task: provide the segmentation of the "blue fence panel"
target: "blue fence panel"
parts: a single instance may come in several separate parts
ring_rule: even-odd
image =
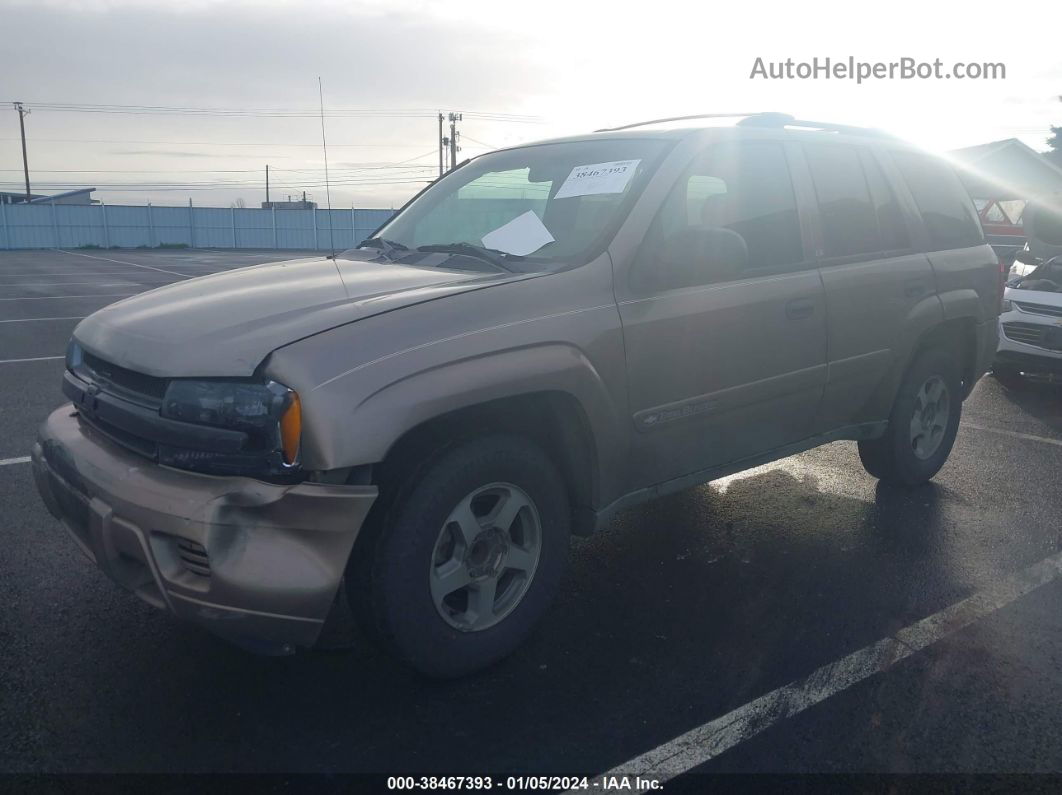
[[[192,245],[189,207],[159,207],[151,206],[152,231],[156,246]]]
[[[151,221],[147,206],[127,206],[109,205],[104,208],[107,224],[110,247],[131,248],[155,245],[151,231]]]
[[[5,209],[5,217],[8,226],[11,248],[53,248],[56,244],[55,227],[52,222],[51,207],[39,205],[7,205]]]
[[[313,210],[277,210],[275,214],[277,229],[277,247],[281,249],[313,249],[317,247],[315,238],[313,214]]]
[[[126,248],[184,245],[199,248],[235,248],[345,250],[366,238],[393,214],[392,210],[358,209],[277,210],[254,208],[219,208],[180,206],[160,206],[14,204],[0,207],[0,249],[22,249],[91,246]]]
[[[357,243],[370,236],[377,229],[394,215],[394,210],[384,209],[358,209],[353,211],[356,219],[356,233]]]
[[[193,211],[195,246],[203,248],[230,248],[235,247],[233,228],[233,210],[226,208],[205,208],[195,207]]]
[[[74,247],[82,245],[93,245],[103,247],[105,244],[102,226],[99,220],[97,207],[85,205],[50,205],[46,208],[54,214],[54,221],[59,240],[59,247]]]
[[[236,248],[273,248],[272,219],[272,211],[263,209],[240,208],[234,210],[234,217],[236,228]]]

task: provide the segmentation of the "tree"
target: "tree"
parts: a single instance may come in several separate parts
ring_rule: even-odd
[[[1051,150],[1044,153],[1044,156],[1058,166],[1062,167],[1062,127],[1050,126],[1051,135],[1046,141]]]
[[[231,207],[234,208],[245,208],[246,204],[245,200],[241,197],[232,202]]]

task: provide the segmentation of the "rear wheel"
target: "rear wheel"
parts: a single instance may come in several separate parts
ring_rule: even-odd
[[[519,437],[498,435],[468,442],[446,452],[416,474],[397,494],[370,554],[369,588],[359,590],[370,602],[368,612],[377,635],[398,656],[424,674],[435,677],[456,677],[484,668],[511,653],[533,629],[557,590],[567,559],[570,520],[566,490],[556,469],[540,448]]]
[[[883,481],[911,486],[926,482],[938,472],[948,458],[956,436],[962,407],[962,385],[959,367],[952,352],[942,348],[930,348],[918,354],[909,369],[901,385],[889,419],[887,431],[881,438],[859,442],[859,453],[866,472]]]

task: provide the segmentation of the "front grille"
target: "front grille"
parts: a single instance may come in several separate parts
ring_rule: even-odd
[[[1035,324],[1016,322],[1008,322],[1003,324],[1003,330],[1006,337],[1013,341],[1033,345],[1041,345],[1046,327],[1041,325]]]
[[[1027,313],[1056,317],[1062,317],[1062,306],[1055,306],[1024,302],[1013,301],[1013,304],[1020,310]]]
[[[124,448],[153,460],[157,459],[158,453],[158,445],[154,442],[140,437],[123,429],[92,416],[82,410],[79,414],[80,421],[85,422],[97,431]]]
[[[154,412],[161,408],[168,380],[146,375],[113,364],[87,351],[82,351],[81,361],[72,369],[72,373],[82,382],[92,388]],[[157,459],[158,447],[154,441],[144,438],[125,428],[103,419],[79,403],[81,420],[126,449],[152,459]]]
[[[110,363],[83,350],[83,361],[75,370],[76,374],[85,381],[98,385],[100,389],[116,396],[156,410],[161,407],[164,394],[168,385],[167,379],[142,374]]]
[[[178,539],[176,543],[179,556],[186,570],[198,576],[210,577],[211,573],[208,553],[201,544],[187,539]]]

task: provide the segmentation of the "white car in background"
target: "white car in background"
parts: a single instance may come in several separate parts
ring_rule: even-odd
[[[1023,373],[1049,374],[1054,377],[1062,377],[1062,202],[1054,200],[1029,206],[1025,214],[1025,226],[1028,242],[1025,248],[1018,253],[1013,267],[1008,275],[999,319],[1000,325],[999,344],[993,369],[994,376],[1006,386],[1021,385]]]

